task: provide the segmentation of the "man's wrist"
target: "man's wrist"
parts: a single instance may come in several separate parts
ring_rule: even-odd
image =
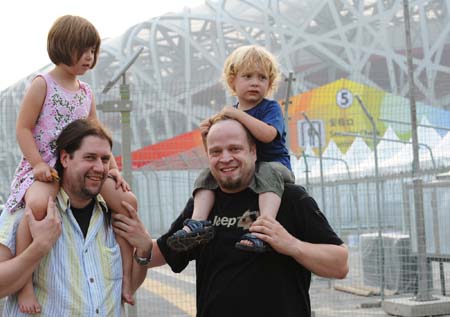
[[[150,263],[152,254],[152,247],[148,248],[150,249],[142,250],[140,250],[136,249],[133,255],[134,258],[137,263],[141,265],[146,265]]]
[[[47,255],[50,251],[52,247],[48,242],[37,239],[33,240],[29,247],[29,248],[34,254],[40,258],[41,258]]]

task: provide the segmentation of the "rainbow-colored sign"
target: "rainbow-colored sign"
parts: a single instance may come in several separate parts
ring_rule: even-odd
[[[304,149],[309,145],[317,153],[319,139],[303,116],[304,111],[320,135],[322,148],[326,148],[331,138],[344,154],[354,141],[355,136],[339,136],[335,133],[350,133],[365,136],[372,136],[372,130],[370,122],[355,96],[359,96],[373,118],[376,125],[378,135],[383,136],[388,126],[392,128],[400,139],[407,141],[410,137],[410,107],[408,99],[396,96],[368,86],[345,79],[341,79],[334,82],[290,98],[292,103],[288,107],[289,121],[288,129],[290,150],[296,155],[301,155]],[[137,150],[132,153],[133,168],[138,168],[151,164],[153,169],[176,169],[199,168],[206,166],[206,161],[199,130],[197,129]],[[431,125],[450,127],[450,112],[417,102],[417,117],[419,122],[425,117]],[[394,120],[401,123],[388,123],[379,119]],[[121,157],[116,157],[117,163],[121,165]],[[365,139],[369,146],[374,146],[369,140]],[[436,130],[443,135],[447,132]]]
[[[322,146],[324,149],[332,138],[341,151],[345,153],[354,140],[355,136],[340,136],[335,134],[348,133],[371,137],[373,129],[369,119],[357,99],[358,96],[374,120],[378,136],[383,136],[388,126],[392,127],[400,139],[407,141],[410,137],[410,107],[408,99],[396,96],[368,86],[345,79],[340,80],[292,97],[288,110],[289,118],[289,128],[288,126],[290,149],[294,154],[300,155],[305,147],[309,146],[317,152],[319,144],[318,136],[313,131],[303,115],[304,111],[321,137]],[[417,103],[417,113],[418,123],[425,116],[431,125],[444,126],[450,126],[450,112],[437,108]],[[399,122],[395,123],[383,121],[382,119]],[[366,140],[368,145],[373,146],[370,140]]]

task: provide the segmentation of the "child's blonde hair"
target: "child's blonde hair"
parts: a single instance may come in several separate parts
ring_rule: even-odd
[[[234,50],[225,60],[223,71],[223,79],[226,86],[232,95],[237,95],[233,88],[233,82],[239,72],[261,71],[268,77],[269,83],[269,87],[267,95],[271,95],[276,89],[280,77],[278,63],[274,55],[264,48],[260,46],[252,45],[245,45],[247,46],[242,46]]]
[[[63,64],[71,66],[78,61],[86,50],[92,47],[95,47],[94,58],[91,69],[95,66],[97,59],[101,42],[101,39],[97,30],[90,21],[78,16],[66,15],[60,17],[55,21],[48,34],[47,45],[48,54],[52,62],[56,65]]]

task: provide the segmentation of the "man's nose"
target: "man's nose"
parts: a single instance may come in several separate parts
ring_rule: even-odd
[[[221,158],[219,159],[223,162],[230,162],[233,158],[230,152],[228,151],[224,151],[222,154]]]
[[[101,159],[97,159],[93,164],[93,169],[96,171],[103,171],[105,168],[102,160]]]

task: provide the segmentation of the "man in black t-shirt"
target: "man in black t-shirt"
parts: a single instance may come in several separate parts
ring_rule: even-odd
[[[197,316],[210,316],[214,317],[229,316],[310,316],[311,312],[309,296],[311,273],[330,278],[344,278],[348,271],[348,252],[342,241],[334,232],[312,197],[307,194],[303,187],[296,185],[286,185],[280,209],[276,220],[259,217],[258,196],[253,190],[256,155],[255,143],[250,133],[238,121],[222,117],[218,117],[213,120],[205,141],[211,173],[220,185],[215,194],[215,203],[209,218],[214,227],[215,236],[209,243],[185,252],[177,252],[168,247],[166,239],[182,227],[184,220],[191,217],[193,209],[193,200],[189,201],[181,214],[174,222],[169,231],[153,243],[153,254],[149,267],[157,266],[167,263],[174,272],[181,272],[191,260],[196,260]],[[259,253],[244,252],[235,247],[235,243],[241,239],[242,234],[249,231],[273,247],[273,252]],[[127,238],[131,244],[145,248],[145,244],[151,243],[143,236],[140,240],[135,232],[140,230],[128,230],[132,222],[117,214],[116,232]]]

